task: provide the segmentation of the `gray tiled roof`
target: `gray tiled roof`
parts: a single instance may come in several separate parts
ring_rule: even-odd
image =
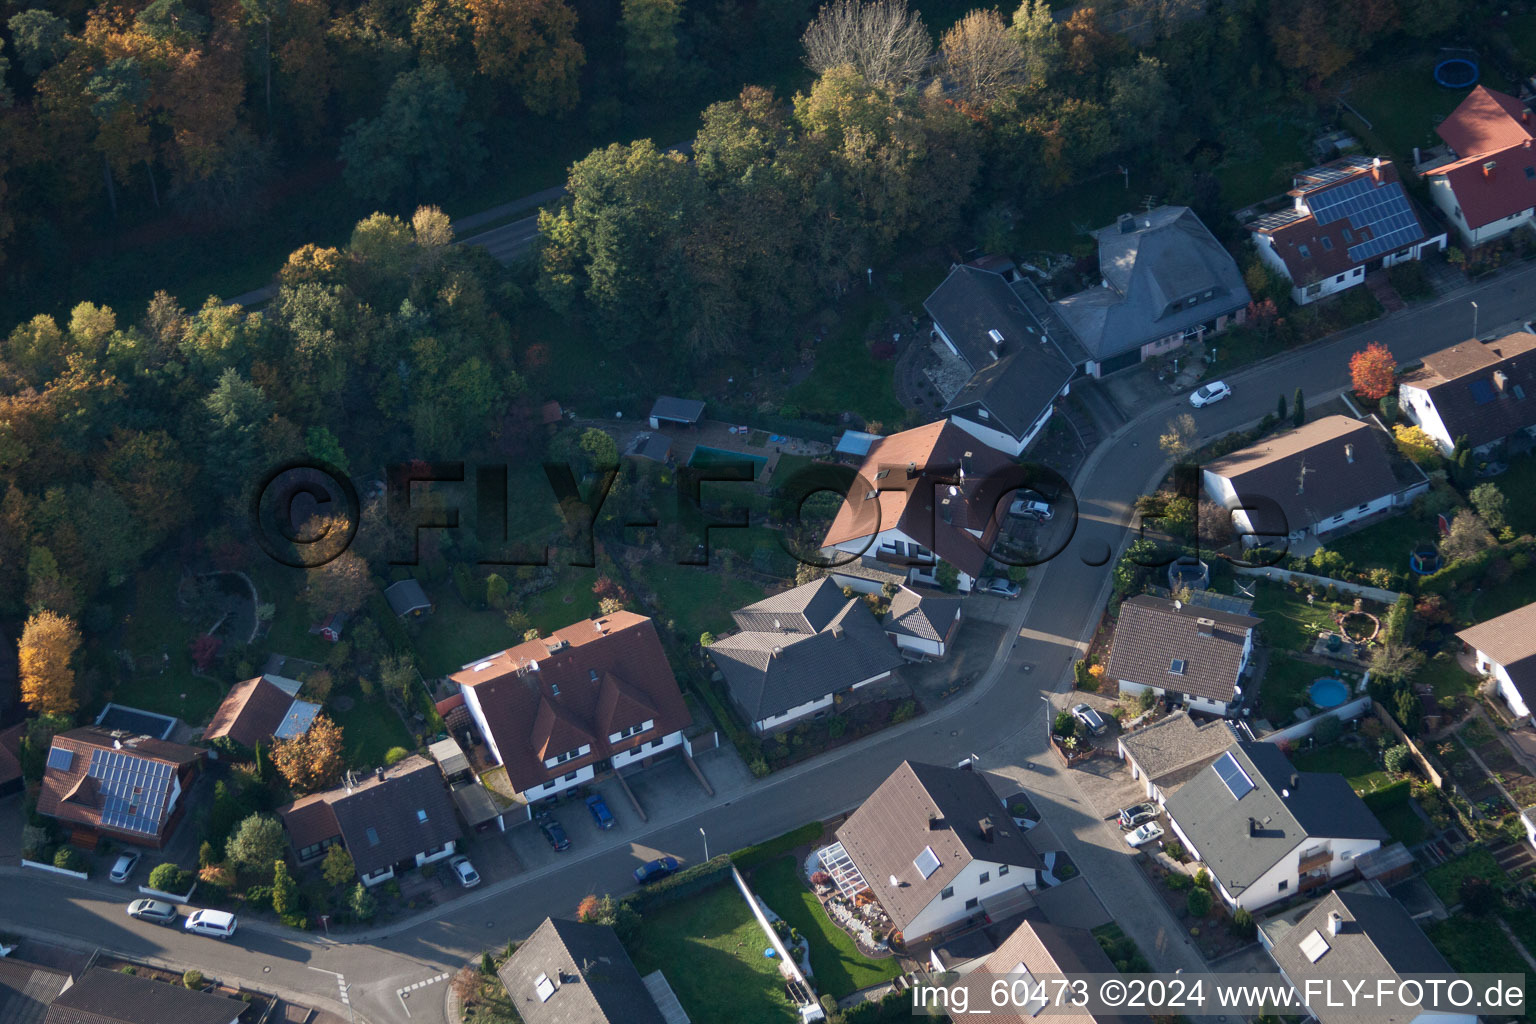
[[[1122,231],[1118,222],[1093,233],[1098,241],[1101,274],[1107,285],[1068,296],[1052,304],[1095,360],[1102,360],[1247,306],[1251,299],[1235,261],[1188,207],[1166,206],[1134,216],[1134,230]],[[1167,305],[1188,295],[1202,294],[1213,290],[1213,298],[1171,312]]]
[[[963,602],[957,598],[919,592],[907,587],[901,587],[891,599],[889,611],[883,624],[887,633],[898,633],[935,641],[944,641],[955,624]]]
[[[418,755],[413,755],[388,768],[382,781],[370,773],[349,790],[345,786],[323,793],[359,875],[371,874],[396,862],[439,847],[460,836],[460,829],[442,775],[434,763]]]
[[[1226,720],[1217,719],[1201,725],[1196,723],[1187,712],[1179,711],[1148,727],[1123,735],[1119,741],[1148,778],[1168,792],[1168,783],[1174,778],[1209,764],[1238,738]]]
[[[905,929],[974,859],[1006,864],[1016,868],[1039,869],[1044,863],[1007,813],[983,773],[908,761],[895,770],[836,832],[836,836],[898,928]],[[936,870],[924,879],[913,861],[929,846],[940,861]],[[991,840],[983,838],[980,822],[991,822]]]
[[[95,967],[89,970],[51,1004],[45,1019],[46,1024],[232,1024],[246,1008],[245,1002],[220,995],[192,991],[182,986]]]
[[[1271,955],[1286,977],[1302,991],[1309,980],[1379,977],[1405,974],[1450,972],[1450,966],[1404,908],[1394,898],[1362,892],[1338,891],[1327,894],[1296,920],[1290,915],[1265,924],[1266,937],[1272,942]],[[1349,1013],[1322,1005],[1311,1007],[1322,1023],[1371,1019],[1386,1024],[1414,1019],[1415,1014]],[[1315,932],[1319,933],[1327,948],[1314,963],[1300,945]],[[1330,934],[1330,917],[1336,913],[1341,919],[1339,934]]]
[[[1462,641],[1503,667],[1528,707],[1536,703],[1536,603],[1532,603],[1507,613],[1474,625],[1456,634]]]
[[[70,980],[68,974],[22,961],[13,957],[0,958],[0,1024],[39,1024],[45,1019],[50,1002],[61,993]]]
[[[732,617],[741,631],[815,633],[825,628],[844,609],[848,600],[831,579],[824,577],[770,596],[732,612]]]
[[[524,1024],[667,1024],[614,931],[608,926],[547,918],[497,971],[513,1006]],[[541,975],[554,987],[543,999],[537,988]]]
[[[394,613],[398,616],[403,616],[415,610],[431,607],[431,602],[420,583],[415,578],[407,578],[396,582],[385,590],[384,595]]]
[[[1234,699],[1247,633],[1261,623],[1259,619],[1188,605],[1175,609],[1175,602],[1141,594],[1124,602],[1115,626],[1107,672],[1110,678],[1226,702]],[[1175,659],[1184,662],[1182,674],[1170,671]],[[1201,619],[1211,623],[1209,636],[1202,635]]]
[[[655,418],[693,423],[702,417],[705,406],[704,401],[678,398],[673,396],[659,396],[655,401],[649,415]]]
[[[1167,812],[1229,894],[1236,898],[1290,851],[1309,839],[1333,838],[1386,839],[1391,838],[1341,775],[1333,773],[1298,773],[1276,745],[1262,742],[1238,742],[1228,749],[1255,787],[1236,800],[1213,766],[1200,771],[1167,800]],[[1250,835],[1250,819],[1257,823],[1258,834]]]
[[[844,598],[828,580],[821,580],[820,594],[835,593],[841,607],[817,633],[746,631],[718,640],[707,650],[722,674],[734,700],[753,723],[834,693],[901,665],[904,661],[860,598]],[[814,608],[813,617],[820,618],[821,608]]]
[[[1115,974],[1116,967],[1092,933],[1086,929],[1026,920],[1015,929],[988,958],[982,969],[989,974],[1006,976],[1020,967],[1033,978],[1040,979],[1054,975]],[[1006,1016],[1010,1020],[1050,1019],[1055,1024],[1150,1024],[1151,1018],[1144,1015],[1121,1015],[1061,1010],[1040,1018],[1027,1012]],[[993,1010],[988,1019],[1003,1019],[1004,1014]]]
[[[1536,425],[1536,335],[1521,331],[1484,343],[1472,338],[1424,357],[1422,368],[1402,377],[1400,384],[1426,390],[1451,439],[1456,440],[1465,435],[1470,446],[1476,448]]]

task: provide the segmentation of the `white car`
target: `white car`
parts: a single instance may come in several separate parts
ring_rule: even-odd
[[[189,915],[185,920],[183,926],[185,931],[223,940],[229,940],[237,931],[237,920],[235,915],[229,912],[209,909],[200,909]]]
[[[1102,735],[1106,728],[1106,724],[1101,716],[1086,703],[1081,703],[1071,708],[1071,714],[1079,722],[1093,735]]]
[[[117,884],[126,884],[139,862],[141,854],[135,851],[123,853],[115,862],[109,874],[110,882]]]
[[[464,888],[472,888],[480,884],[481,879],[467,857],[463,855],[456,855],[450,859],[449,865]]]
[[[1223,381],[1214,381],[1199,388],[1192,392],[1189,400],[1191,405],[1196,408],[1200,408],[1227,398],[1232,394],[1231,388]]]
[[[1126,841],[1133,848],[1139,847],[1147,843],[1161,838],[1166,833],[1161,825],[1153,821],[1142,825],[1126,835]]]
[[[1011,503],[1008,512],[1009,517],[1026,518],[1041,522],[1052,520],[1053,516],[1053,511],[1049,505],[1042,501],[1026,499],[1018,499]]]

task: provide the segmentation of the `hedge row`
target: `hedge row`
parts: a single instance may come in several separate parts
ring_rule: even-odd
[[[777,837],[756,845],[743,848],[730,854],[729,859],[744,871],[779,858],[799,846],[814,842],[821,837],[824,827],[821,822],[812,822]]]
[[[1481,575],[1494,557],[1501,556],[1506,558],[1519,553],[1531,554],[1534,545],[1524,539],[1486,549],[1466,558],[1458,560],[1420,579],[1420,591],[1427,594],[1434,593],[1443,594],[1458,585]]]
[[[1373,813],[1379,813],[1406,805],[1410,797],[1411,782],[1407,779],[1400,779],[1378,790],[1367,794],[1361,799]]]
[[[731,857],[723,854],[702,863],[694,865],[664,879],[638,890],[625,898],[624,902],[642,916],[669,905],[683,901],[705,890],[710,889],[727,880],[731,867]]]

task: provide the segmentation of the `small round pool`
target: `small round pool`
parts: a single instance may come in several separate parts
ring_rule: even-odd
[[[1347,686],[1341,679],[1334,677],[1324,677],[1316,680],[1309,689],[1309,695],[1314,704],[1323,709],[1336,707],[1344,703],[1348,699],[1349,691]]]
[[[1435,67],[1434,76],[1437,83],[1443,87],[1453,89],[1467,88],[1476,83],[1480,75],[1479,67],[1473,60],[1462,57],[1452,57],[1441,60]]]

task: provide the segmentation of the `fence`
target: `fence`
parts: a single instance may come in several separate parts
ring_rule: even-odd
[[[1382,705],[1376,704],[1373,709],[1376,716],[1395,736],[1399,742],[1405,745],[1423,773],[1436,788],[1445,789],[1447,781],[1434,767],[1425,754]]]
[[[24,858],[20,861],[22,866],[88,881],[89,876],[88,872],[71,870],[40,862],[32,861]]]
[[[1313,574],[1282,569],[1273,566],[1258,568],[1234,567],[1235,572],[1245,576],[1291,582],[1298,581],[1324,587],[1332,585],[1339,591],[1389,605],[1394,604],[1400,596],[1398,592],[1334,579]]]
[[[1369,711],[1373,705],[1372,699],[1367,695],[1327,711],[1316,714],[1304,721],[1280,730],[1258,737],[1263,742],[1276,743],[1289,742],[1312,735],[1321,719],[1334,718],[1343,723],[1361,717]]]

